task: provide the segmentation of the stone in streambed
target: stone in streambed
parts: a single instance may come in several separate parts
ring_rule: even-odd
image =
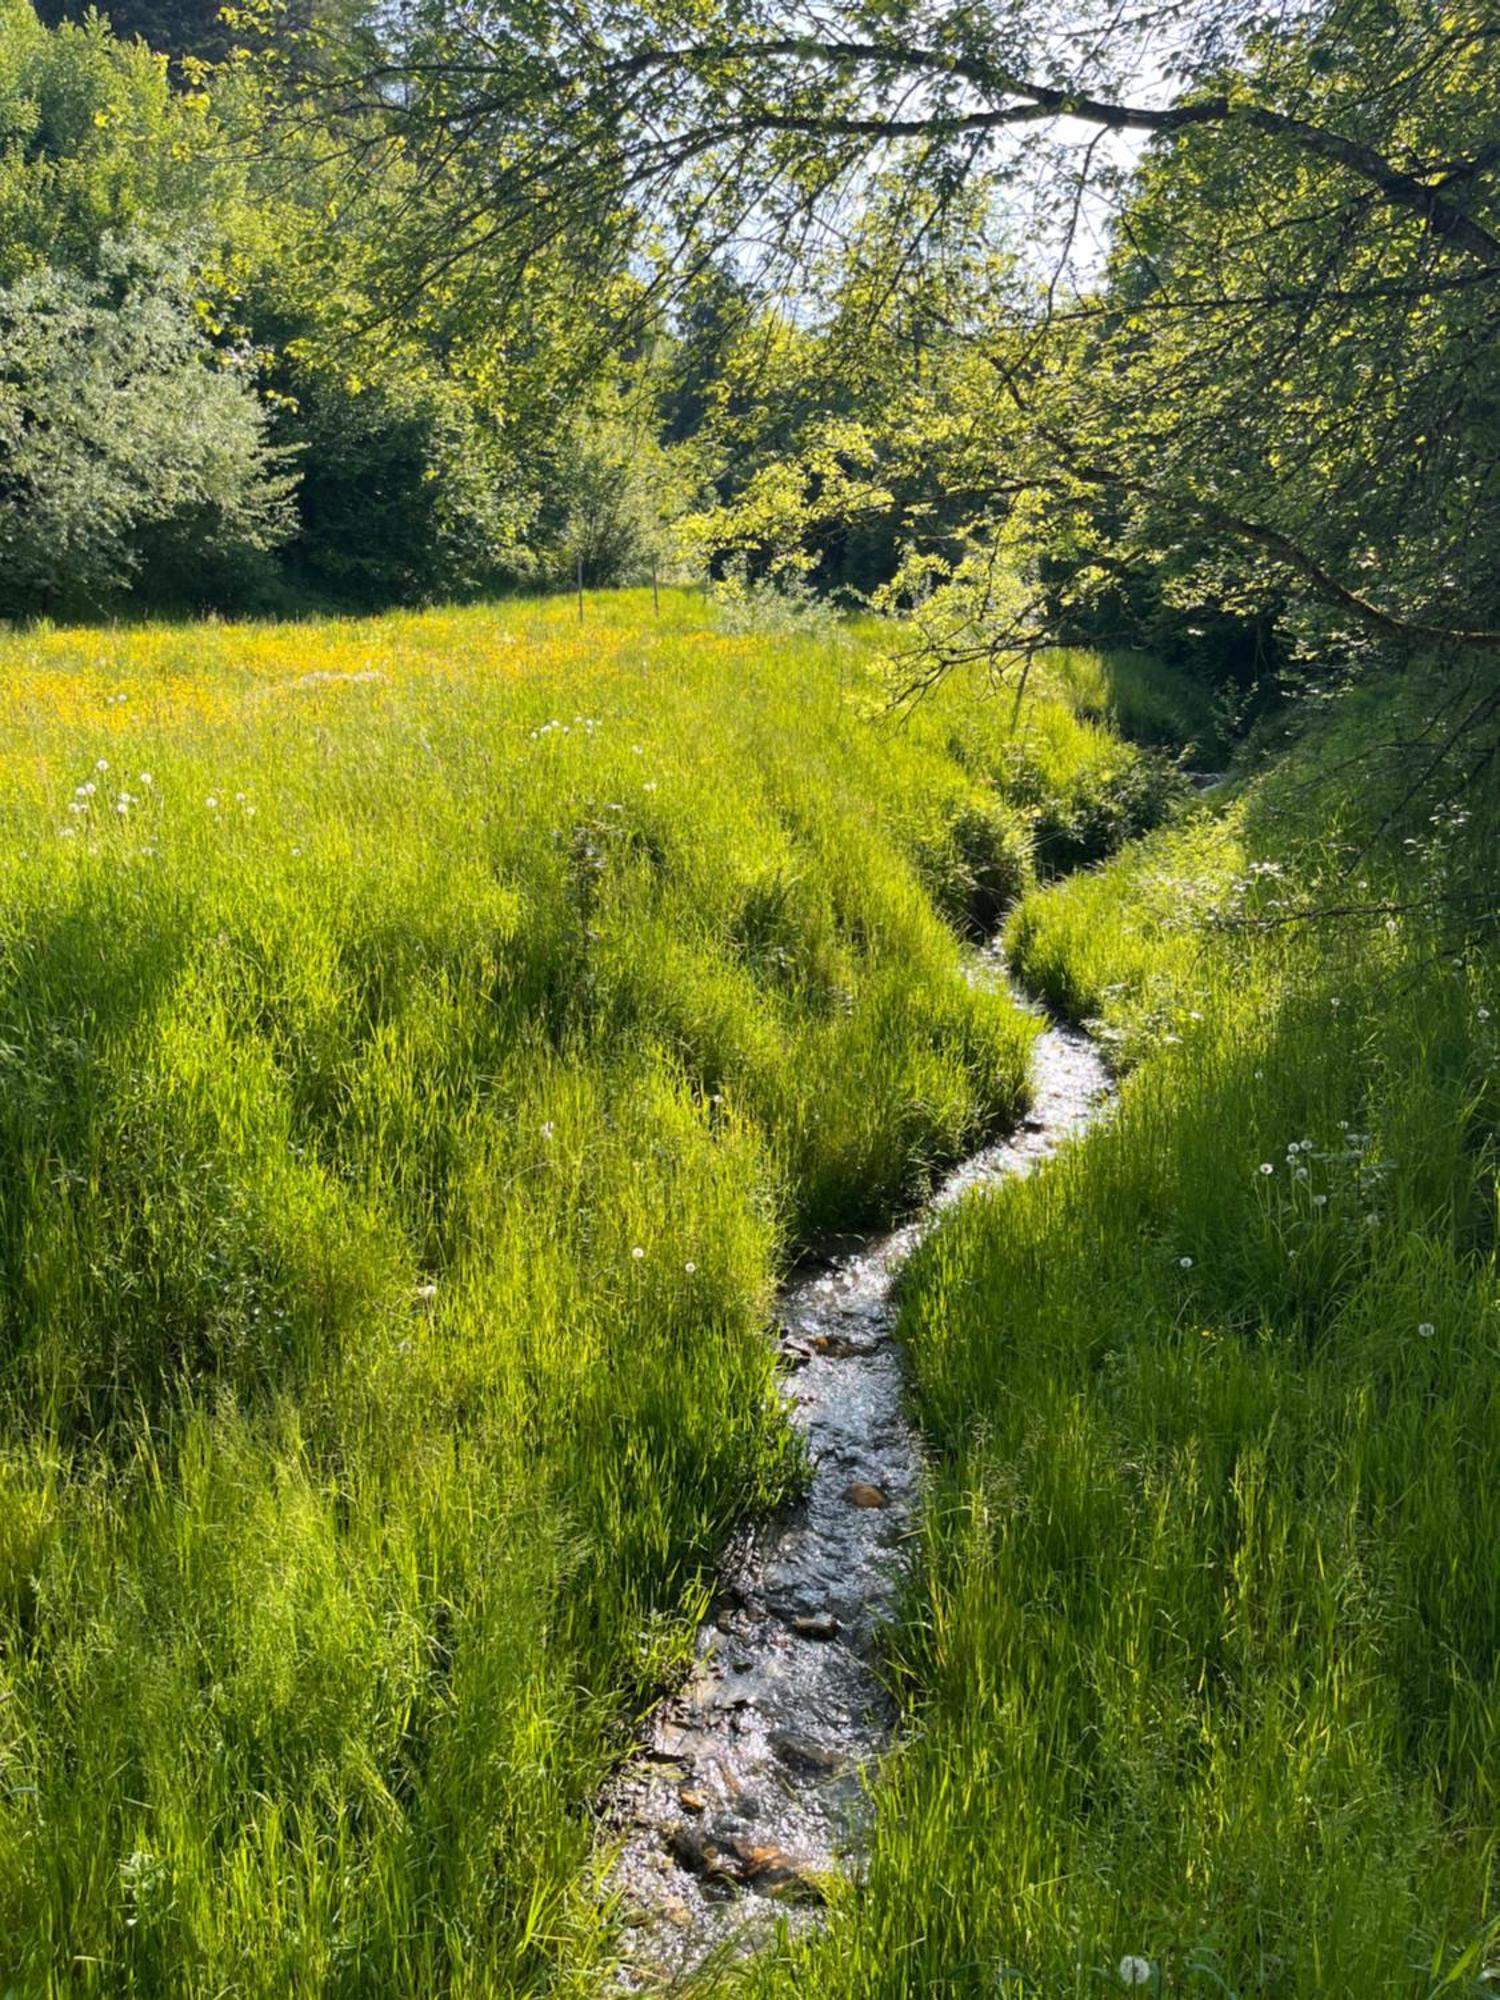
[[[829,1612],[794,1616],[790,1622],[792,1631],[801,1637],[821,1641],[833,1640],[842,1628],[839,1619]]]
[[[883,1489],[871,1483],[857,1480],[848,1485],[844,1498],[852,1505],[861,1509],[883,1509],[890,1504],[889,1497]]]
[[[789,1732],[775,1732],[769,1739],[771,1747],[780,1760],[794,1770],[812,1774],[828,1775],[838,1772],[842,1767],[843,1760],[838,1753],[806,1737]]]
[[[875,1350],[871,1344],[857,1342],[844,1335],[834,1334],[820,1334],[812,1339],[810,1345],[819,1354],[826,1358],[845,1359],[870,1354]]]

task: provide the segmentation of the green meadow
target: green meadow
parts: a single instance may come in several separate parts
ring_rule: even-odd
[[[626,593],[576,609],[568,601],[350,622],[19,631],[0,643],[5,775],[0,903],[0,1990],[29,1995],[596,1991],[610,1947],[590,1805],[634,1721],[682,1660],[726,1531],[799,1480],[763,1326],[776,1277],[801,1246],[907,1209],[942,1167],[1023,1109],[1031,1019],[960,974],[965,949],[1057,854],[1098,853],[1168,811],[1181,782],[1054,693],[988,702],[957,682],[911,716],[892,715],[869,635],[725,634],[699,598]]]
[[[917,1561],[885,1662],[903,1724],[876,1785],[873,1850],[815,1935],[703,1982],[765,1995],[1096,1994],[1127,1979],[1178,1995],[1479,1994],[1495,1961],[1500,1705],[1494,1145],[1500,980],[1451,915],[1493,906],[1488,801],[1415,800],[1360,701],[1243,750],[1229,783],[1198,797],[1157,748],[1172,676],[1136,656],[1054,655],[1018,701],[956,674],[915,707],[892,709],[875,626],[733,630],[697,595],[615,594],[360,621],[17,631],[0,643],[5,729],[0,896],[0,1991],[13,1996],[603,1993],[616,1929],[595,1802],[639,1719],[683,1667],[728,1533],[799,1486],[766,1323],[777,1279],[807,1247],[910,1211],[947,1164],[1023,1114],[1034,1018],[962,969],[999,923],[1021,984],[1103,1039],[1121,1086],[1112,1115],[1037,1178],[966,1200],[907,1272],[901,1332],[931,1467]],[[1177,736],[1200,762],[1214,719],[1185,689]]]
[[[0,0],[0,2000],[1109,2000],[1500,2000],[1500,9],[1471,0],[1181,0],[1143,11],[1104,0]]]

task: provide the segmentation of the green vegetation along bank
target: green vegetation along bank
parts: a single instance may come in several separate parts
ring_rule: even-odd
[[[1007,933],[1020,977],[1071,1017],[1096,1021],[1124,1077],[1116,1114],[1039,1178],[974,1199],[929,1241],[911,1269],[904,1327],[917,1404],[935,1453],[920,1576],[891,1663],[907,1704],[906,1741],[884,1778],[868,1879],[822,1941],[761,1970],[756,1992],[831,1995],[1097,1995],[1124,1985],[1181,1996],[1471,1996],[1492,1991],[1500,1961],[1496,1858],[1500,1772],[1500,1580],[1495,1443],[1500,1414],[1495,1164],[1500,1085],[1493,776],[1436,768],[1412,790],[1449,686],[1418,674],[1350,701],[1195,811],[1098,868],[1026,896]]]

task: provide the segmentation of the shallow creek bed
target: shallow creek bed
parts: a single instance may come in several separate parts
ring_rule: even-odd
[[[969,1190],[1030,1170],[1091,1121],[1109,1088],[1100,1055],[1087,1036],[1053,1023],[1034,1043],[1032,1112],[1013,1134],[962,1162],[917,1219],[788,1284],[777,1307],[791,1419],[806,1440],[811,1484],[797,1504],[744,1537],[729,1554],[688,1682],[659,1709],[605,1802],[606,1817],[623,1845],[607,1881],[627,1912],[622,1986],[639,1992],[679,1978],[713,1958],[755,1948],[780,1922],[807,1923],[822,1899],[824,1883],[857,1857],[867,1805],[867,1766],[888,1742],[895,1717],[874,1665],[877,1634],[894,1609],[919,1500],[921,1447],[905,1412],[903,1373],[894,1338],[898,1271],[933,1218]]]

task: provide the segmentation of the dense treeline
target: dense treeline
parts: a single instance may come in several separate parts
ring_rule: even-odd
[[[1061,635],[1140,640],[1243,686],[1301,656],[1325,675],[1412,650],[1490,659],[1500,621],[1495,44],[1478,12],[1340,0],[1287,25],[1239,11],[1177,21],[1169,94],[1144,109],[1128,101],[1139,48],[1112,28],[1075,61],[1010,4],[995,5],[951,74],[920,40],[849,0],[840,40],[792,56],[773,5],[724,33],[670,7],[609,25],[444,6],[363,13],[350,1],[213,17],[167,7],[43,26],[26,0],[4,0],[0,21],[0,612],[13,616],[122,605],[400,604],[582,578],[593,586],[703,568],[919,610],[914,677],[977,654],[1003,663]],[[1007,135],[1057,107],[1038,67],[1069,63],[1082,126],[1142,135],[1129,159]],[[894,105],[887,71],[911,78],[912,104]]]
[[[115,35],[96,12],[47,30],[24,0],[0,7],[0,615],[75,614],[107,607],[286,607],[304,599],[371,605],[455,596],[577,573],[600,585],[646,573],[673,477],[631,362],[607,374],[583,366],[546,275],[504,327],[440,287],[399,313],[369,291],[366,278],[388,213],[422,194],[385,170],[347,201],[347,150],[359,135],[305,119],[272,121],[265,97],[276,45],[214,67],[171,62],[165,50],[218,53],[213,39],[144,15],[139,25],[163,32],[166,50]]]

